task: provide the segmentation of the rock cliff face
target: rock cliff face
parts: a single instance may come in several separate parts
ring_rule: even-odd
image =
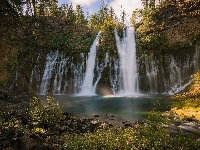
[[[186,85],[190,82],[191,76],[193,74],[198,70],[200,69],[199,64],[200,66],[200,61],[199,63],[200,57],[200,45],[199,41],[196,41],[196,42],[193,46],[185,48],[182,48],[175,51],[169,51],[159,54],[155,52],[151,52],[150,55],[144,54],[139,58],[139,69],[140,83],[140,87],[141,91],[153,93],[165,93],[173,94],[180,91],[181,90],[183,90]]]
[[[137,58],[137,66],[139,82],[139,92],[144,93],[166,93],[173,94],[178,92],[182,90],[190,81],[190,76],[200,69],[200,42],[196,41],[194,45],[186,48],[182,48],[175,51],[170,50],[162,53],[157,53],[153,51],[148,54],[141,54]],[[84,79],[86,68],[86,62],[87,54],[83,53],[74,59],[70,58],[67,56],[57,51],[50,53],[45,56],[38,56],[35,62],[30,71],[26,70],[30,76],[27,77],[21,72],[16,71],[13,75],[13,79],[9,87],[14,90],[16,84],[17,85],[23,87],[25,92],[29,92],[28,91],[27,87],[36,94],[44,94],[48,90],[52,91],[55,94],[76,94],[80,92],[82,84]],[[95,92],[102,94],[103,89],[112,93],[119,91],[121,82],[120,65],[120,60],[107,55],[105,62],[99,62],[97,56],[94,69],[94,76],[90,79],[93,80],[93,84],[97,83],[97,91]]]
[[[185,83],[187,83],[193,73],[200,69],[199,66],[199,48],[200,26],[200,0],[181,0],[175,1],[172,0],[161,5],[155,8],[150,18],[147,14],[146,19],[145,16],[136,29],[137,33],[137,46],[139,59],[138,57],[138,69],[140,76],[140,87],[141,91],[149,92],[152,93],[156,92],[160,93],[165,92],[178,92]],[[152,22],[147,23],[148,18],[152,20]]]

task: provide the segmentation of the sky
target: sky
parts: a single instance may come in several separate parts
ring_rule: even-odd
[[[142,8],[141,0],[58,0],[59,7],[62,4],[70,4],[72,3],[75,7],[78,3],[79,4],[82,6],[84,12],[86,13],[88,11],[90,14],[95,13],[98,11],[103,1],[109,7],[113,7],[115,12],[118,17],[120,16],[120,12],[124,9],[127,15],[127,17],[128,21],[132,14],[132,11],[136,9],[137,8]],[[122,5],[122,9],[121,7]]]

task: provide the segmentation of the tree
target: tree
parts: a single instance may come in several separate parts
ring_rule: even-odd
[[[9,15],[16,16],[14,17],[19,16],[20,16],[23,2],[21,1],[23,0],[1,0],[0,5],[0,14],[1,18],[4,16]]]
[[[38,0],[35,2],[36,1],[31,1],[34,2],[33,5],[35,9],[35,15],[38,16],[57,16],[58,14],[58,4],[57,6],[58,1],[56,0]]]
[[[149,4],[149,0],[141,0],[142,2],[143,7],[144,5],[144,9],[148,8],[146,9],[148,9]]]
[[[135,28],[137,24],[141,19],[142,17],[142,12],[141,14],[142,10],[143,9],[135,9],[132,14],[131,19],[130,17],[130,22]]]
[[[66,18],[71,25],[74,25],[75,24],[76,16],[75,11],[73,9],[73,5],[72,4],[68,7],[67,8],[67,13]]]
[[[75,11],[76,20],[75,23],[79,25],[87,24],[86,23],[87,21],[85,17],[82,9],[80,5],[77,5]]]

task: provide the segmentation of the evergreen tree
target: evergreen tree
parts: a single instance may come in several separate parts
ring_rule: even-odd
[[[73,5],[71,3],[69,7],[67,7],[67,13],[66,18],[69,24],[74,25],[76,20],[76,14],[73,9]]]
[[[77,25],[81,25],[86,24],[87,21],[85,17],[82,9],[80,5],[77,5],[76,8],[75,13],[76,17],[76,21],[75,22]]]
[[[36,6],[34,6],[35,8],[35,12],[37,16],[56,16],[58,13],[58,4],[57,6],[58,1],[56,0],[37,0],[34,5]]]

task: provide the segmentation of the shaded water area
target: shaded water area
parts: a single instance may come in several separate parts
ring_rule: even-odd
[[[57,100],[61,106],[63,111],[66,112],[71,113],[76,116],[79,117],[93,117],[98,114],[100,120],[106,121],[118,124],[120,124],[124,121],[128,120],[132,122],[138,121],[144,119],[153,108],[157,107],[157,110],[163,112],[167,110],[168,110],[169,106],[174,102],[168,95],[163,95],[159,94],[161,95],[139,95],[123,97],[121,96],[85,96],[63,95],[55,95],[53,96],[56,102]],[[46,96],[42,95],[39,97],[44,100],[46,99]]]

